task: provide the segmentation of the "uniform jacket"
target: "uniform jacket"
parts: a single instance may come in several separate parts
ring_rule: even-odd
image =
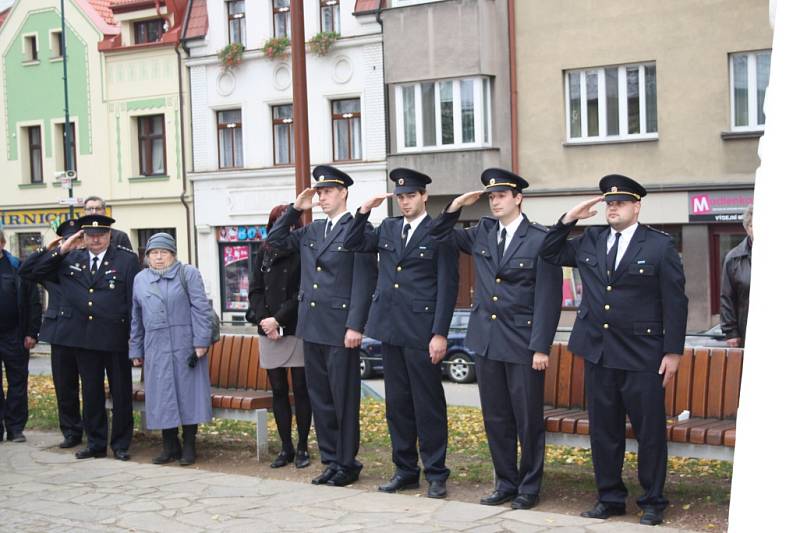
[[[473,256],[476,290],[465,342],[470,349],[493,360],[530,365],[534,351],[549,354],[558,323],[562,298],[562,273],[560,268],[545,263],[537,257],[546,233],[546,227],[528,221],[527,216],[519,225],[502,258],[498,258],[498,220],[484,216],[476,225],[466,229],[453,229],[461,211],[450,213],[444,212],[434,221],[430,233],[437,240],[453,238],[460,250]]]
[[[134,279],[129,358],[144,358],[144,374],[147,429],[164,429],[206,422],[211,419],[211,404],[208,357],[199,358],[195,368],[189,367],[187,361],[196,347],[208,347],[211,343],[211,311],[200,273],[195,267],[177,262],[162,276],[147,268],[138,273]],[[182,266],[185,270],[187,291],[182,286],[179,270]]]
[[[751,244],[748,236],[725,256],[722,272],[720,312],[721,327],[727,338],[741,338],[744,345],[746,333],[749,305],[751,266]]]
[[[346,248],[343,241],[347,226],[352,222],[353,218],[348,212],[343,215],[327,237],[323,238],[327,219],[316,220],[310,224],[291,231],[288,229],[299,220],[301,212],[291,207],[275,223],[267,237],[267,242],[276,248],[299,251],[301,264],[301,281],[298,296],[298,322],[296,334],[306,341],[334,346],[343,346],[346,328],[363,332],[377,276],[376,258],[374,254],[354,253]]]
[[[29,337],[36,339],[39,334],[42,321],[42,309],[40,296],[36,284],[25,278],[22,274],[20,260],[3,249],[0,253],[16,272],[16,275],[3,275],[0,281],[7,289],[13,289],[18,298],[16,302],[19,318],[18,331],[20,338]]]
[[[365,333],[371,337],[390,344],[427,350],[432,335],[440,335],[447,337],[458,291],[458,251],[450,241],[436,242],[428,235],[432,220],[428,215],[422,220],[411,236],[407,246],[403,249],[401,237],[404,217],[386,218],[376,230],[367,223],[368,216],[358,212],[348,227],[344,242],[346,248],[354,250],[379,254],[379,272]]]
[[[92,277],[89,265],[89,253],[86,249],[74,250],[62,256],[57,249],[39,252],[27,260],[22,275],[33,281],[57,283],[61,292],[54,337],[60,345],[93,350],[127,352],[130,323],[133,281],[140,268],[137,255],[128,249],[109,245],[96,276]]]
[[[111,239],[110,246],[120,246],[132,250],[133,247],[129,238],[127,234],[123,231],[111,227]]]
[[[669,235],[640,224],[636,230],[618,266],[609,278],[606,267],[609,226],[589,227],[581,236],[566,240],[574,223],[565,225],[560,221],[548,232],[541,254],[544,259],[554,264],[577,267],[581,276],[583,295],[569,343],[570,350],[591,362],[611,368],[627,370],[657,372],[665,353],[683,354],[689,301],[684,292],[685,280],[682,263]]]
[[[249,302],[252,313],[252,321],[257,325],[265,318],[274,317],[283,328],[284,336],[295,335],[297,323],[298,303],[297,298],[300,286],[300,255],[297,251],[279,250],[274,248],[267,250],[262,247],[257,253],[253,271],[251,275],[249,294]],[[259,324],[258,331],[260,335],[265,335]]]

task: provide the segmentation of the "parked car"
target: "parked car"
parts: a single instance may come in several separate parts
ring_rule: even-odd
[[[728,347],[725,341],[725,336],[721,329],[721,325],[718,324],[708,330],[697,333],[687,333],[685,341],[685,346],[690,347]]]
[[[454,312],[448,335],[447,352],[442,365],[442,374],[452,381],[458,383],[470,383],[475,381],[474,353],[465,346],[464,341],[470,313],[468,309],[458,309]],[[362,341],[360,357],[361,379],[368,379],[376,375],[383,375],[383,361],[380,341],[365,336]]]

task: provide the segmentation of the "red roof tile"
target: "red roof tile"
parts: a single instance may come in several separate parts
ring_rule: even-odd
[[[368,13],[373,12],[380,8],[384,7],[385,3],[384,0],[356,0],[354,11],[355,15]]]
[[[114,19],[112,10],[111,9],[112,0],[88,0],[88,2],[91,6],[103,20],[105,22],[110,25],[115,26],[117,25],[117,21]]]
[[[190,39],[203,37],[207,34],[208,25],[207,0],[194,0],[189,16],[183,37],[185,39]]]
[[[5,10],[1,12],[0,13],[0,25],[1,27],[5,19],[9,13],[11,8],[10,7]]]

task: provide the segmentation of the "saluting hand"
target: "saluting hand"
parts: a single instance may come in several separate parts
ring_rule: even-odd
[[[549,354],[539,352],[535,352],[533,356],[532,363],[532,367],[534,370],[543,371],[547,369],[549,362]]]
[[[373,209],[379,206],[385,199],[393,196],[393,193],[384,193],[376,196],[372,198],[363,204],[359,210],[361,214],[367,214]]]
[[[464,207],[472,205],[476,203],[485,192],[482,190],[478,190],[465,193],[459,196],[451,202],[450,206],[448,207],[447,212],[452,213]]]
[[[346,348],[359,348],[361,345],[363,336],[361,332],[347,328],[344,343]]]
[[[662,360],[659,370],[659,375],[663,375],[662,387],[666,387],[670,380],[673,378],[677,371],[680,361],[681,354],[665,354]]]
[[[51,250],[57,246],[63,241],[62,237],[58,237],[52,241],[47,245],[46,250],[50,251]]]
[[[294,204],[294,208],[298,210],[306,210],[310,209],[313,205],[313,197],[315,193],[315,189],[311,188],[306,188],[298,195],[296,199]]]
[[[447,348],[447,338],[441,335],[434,335],[429,344],[429,353],[432,364],[439,364],[445,356]]]
[[[564,224],[568,224],[576,220],[581,220],[593,217],[597,214],[597,210],[592,209],[596,204],[604,200],[604,196],[600,195],[580,203],[574,207],[563,217],[562,221]]]
[[[77,248],[82,244],[83,240],[84,231],[80,230],[71,236],[64,242],[60,245],[59,252],[61,255],[65,255],[69,252]]]

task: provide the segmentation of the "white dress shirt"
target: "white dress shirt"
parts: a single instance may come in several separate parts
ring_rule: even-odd
[[[634,223],[634,224],[625,229],[620,232],[621,234],[616,257],[615,268],[616,269],[625,253],[630,242],[639,225],[638,223]],[[607,243],[607,254],[611,249],[616,239],[616,235],[617,231],[610,227],[610,231]]]
[[[89,268],[91,269],[94,257],[98,257],[97,266],[98,271],[100,270],[103,260],[105,254],[107,250],[107,249],[101,252],[95,256],[93,253],[89,252]]]
[[[341,213],[332,218],[329,217],[328,219],[331,223],[330,231],[332,232],[338,222],[341,218],[343,216],[348,212],[346,211],[342,211]],[[325,234],[324,237],[327,238],[327,234]],[[327,226],[327,222],[326,220],[326,224]]]
[[[505,246],[503,252],[505,253],[516,231],[521,223],[523,222],[524,218],[520,212],[519,216],[506,226],[504,226],[499,220],[499,225],[497,239],[498,246],[502,237],[502,230],[505,229],[506,233]]]
[[[416,218],[411,220],[404,218],[403,225],[403,229],[407,223],[410,227],[404,244],[409,243],[414,232],[427,215],[426,210]],[[402,238],[402,227],[401,229],[401,240]]]

